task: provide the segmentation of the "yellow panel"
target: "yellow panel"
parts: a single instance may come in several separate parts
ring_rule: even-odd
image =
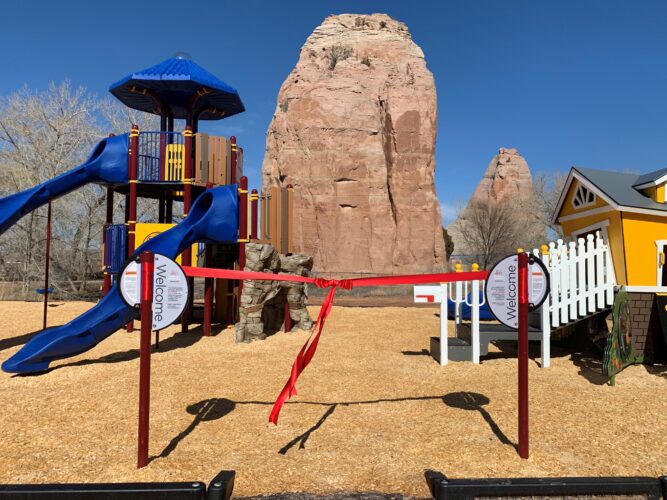
[[[574,179],[571,184],[562,207],[560,213],[557,215],[560,217],[582,212],[593,209],[603,207],[608,205],[601,197],[596,195],[595,203],[584,207],[576,208],[573,206],[572,201],[579,185],[580,184],[578,180]]]
[[[179,181],[183,180],[184,176],[185,146],[181,144],[166,144],[165,165],[165,181]]]
[[[157,235],[176,225],[177,224],[159,223],[137,223],[135,231],[135,239],[137,247]],[[198,244],[194,244],[191,251],[192,259],[192,265],[196,267],[198,261],[197,256]],[[183,263],[180,255],[176,257],[176,261],[179,265]]]
[[[608,220],[609,224],[607,230],[616,279],[619,285],[627,285],[626,278],[625,255],[625,251],[623,243],[623,229],[621,215],[618,211],[612,211],[583,217],[569,221],[560,224],[566,237],[570,237],[574,234],[579,232],[583,229]]]
[[[647,215],[623,212],[623,228],[628,276],[628,286],[657,286],[656,259],[657,252],[655,241],[667,239],[667,218],[654,215]]]
[[[662,184],[656,187],[656,196],[654,200],[659,203],[665,203],[665,184]]]

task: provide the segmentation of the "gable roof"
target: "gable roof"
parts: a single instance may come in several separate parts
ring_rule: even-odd
[[[642,175],[637,178],[636,182],[633,186],[633,188],[638,189],[643,189],[657,185],[667,181],[667,167],[659,170]]]
[[[578,167],[572,167],[553,215],[553,222],[557,222],[558,217],[572,182],[576,179],[585,185],[616,210],[621,210],[629,212],[653,214],[667,217],[667,204],[658,203],[637,191],[635,187],[642,176],[637,174],[622,173],[604,170]]]

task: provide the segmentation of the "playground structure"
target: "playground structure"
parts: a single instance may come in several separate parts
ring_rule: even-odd
[[[617,285],[609,246],[598,232],[568,243],[560,240],[533,250],[533,254],[545,264],[550,276],[550,288],[546,301],[539,310],[529,315],[529,340],[541,341],[541,367],[550,367],[550,344],[552,334],[575,323],[590,320],[597,315],[608,313],[614,301],[614,292]],[[476,364],[480,364],[480,357],[488,354],[488,343],[492,340],[516,340],[516,332],[502,325],[480,323],[480,312],[485,304],[482,292],[485,286],[485,280],[441,284],[439,295],[433,286],[433,302],[441,303],[441,325],[440,336],[431,338],[431,355],[443,365],[450,361],[471,361]],[[449,306],[453,302],[456,337],[449,338],[446,318]],[[418,295],[424,293],[415,287],[415,302]],[[461,264],[456,264],[456,272],[462,272]],[[466,305],[470,310],[469,316],[463,313]],[[477,270],[478,266],[473,264],[472,270]]]
[[[272,243],[283,254],[291,249],[292,186],[276,187],[261,195],[255,190],[249,192],[247,178],[243,176],[243,150],[237,146],[235,137],[217,137],[198,132],[199,120],[221,119],[242,112],[244,108],[237,91],[184,56],[178,56],[128,76],[110,87],[110,92],[129,107],[160,116],[160,131],[141,131],[134,125],[129,133],[103,139],[82,165],[31,189],[0,199],[0,233],[4,232],[26,214],[88,183],[98,183],[107,187],[106,222],[103,238],[104,297],[95,307],[63,326],[46,330],[32,338],[19,352],[3,363],[2,370],[21,373],[45,370],[50,362],[85,352],[123,326],[132,331],[136,312],[121,300],[116,281],[126,261],[144,249],[178,259],[185,267],[193,264],[228,269],[243,269],[245,262],[245,243],[251,242]],[[240,280],[207,279],[204,285],[202,323],[203,335],[210,335],[213,320],[228,325],[236,322],[242,285]],[[158,221],[137,221],[137,201],[142,198],[158,202]],[[193,321],[194,297],[192,292],[181,320],[182,331],[186,332]],[[117,194],[126,198],[123,223],[114,223],[114,198]],[[174,202],[182,202],[184,220],[174,217]],[[174,119],[185,119],[184,131],[174,130]]]

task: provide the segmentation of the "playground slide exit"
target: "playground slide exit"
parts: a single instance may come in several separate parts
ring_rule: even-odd
[[[126,305],[121,296],[118,285],[115,285],[97,305],[65,325],[47,329],[33,337],[15,354],[2,364],[2,371],[13,373],[27,373],[43,371],[47,369],[52,361],[69,357],[82,353],[90,349],[132,320],[138,317],[138,310]],[[145,250],[162,254],[173,259],[187,247],[197,242],[211,243],[236,242],[238,227],[238,204],[237,185],[227,185],[208,190],[200,195],[192,206],[189,214],[181,223],[149,240],[135,250],[133,257]]]
[[[50,201],[66,194],[89,183],[95,183],[107,185],[123,185],[128,183],[128,134],[106,138],[99,142],[88,159],[81,165],[32,188],[0,199],[0,235],[24,216]]]

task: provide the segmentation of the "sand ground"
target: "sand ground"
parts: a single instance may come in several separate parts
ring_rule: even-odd
[[[138,333],[118,332],[84,355],[54,363],[50,372],[34,376],[0,375],[0,483],[209,480],[221,469],[237,470],[235,495],[251,495],[290,491],[295,492],[379,491],[427,496],[424,469],[436,469],[451,477],[583,476],[590,475],[667,475],[667,367],[632,366],[618,376],[615,388],[604,384],[597,357],[555,349],[551,369],[541,369],[536,361],[530,364],[531,459],[521,460],[517,455],[516,361],[513,347],[495,348],[480,366],[456,362],[442,368],[426,354],[430,336],[438,333],[437,309],[405,307],[358,308],[334,307],[315,358],[300,379],[299,394],[284,407],[278,427],[268,423],[269,410],[289,374],[292,361],[308,335],[304,332],[275,335],[259,343],[235,345],[231,328],[219,331],[215,337],[203,338],[199,327],[187,334],[176,334],[175,326],[161,333],[161,349],[152,356],[152,392],[149,467],[136,470],[138,370]],[[0,359],[9,358],[41,325],[41,305],[37,303],[0,302]],[[93,305],[89,302],[56,303],[50,309],[50,325],[63,324]]]

